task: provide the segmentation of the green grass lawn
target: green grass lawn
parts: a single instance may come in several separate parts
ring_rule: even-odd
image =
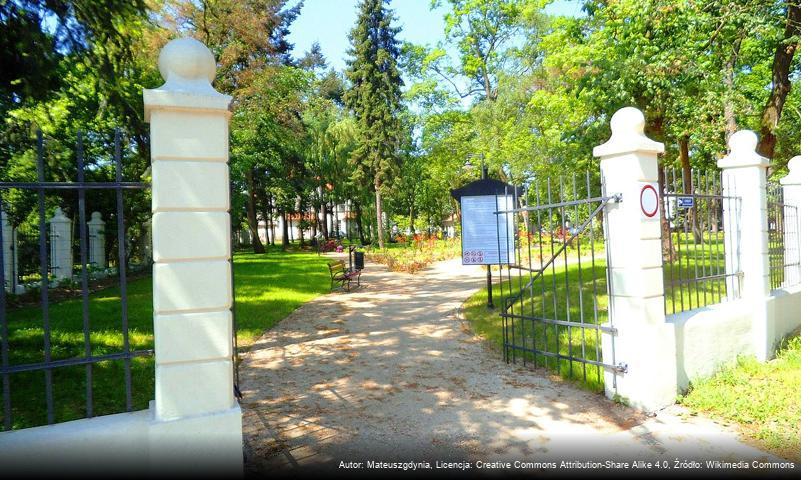
[[[796,462],[801,462],[801,404],[798,393],[801,389],[801,333],[797,332],[777,354],[777,358],[762,364],[752,357],[739,359],[737,363],[722,370],[714,377],[693,383],[688,393],[681,399],[681,403],[693,410],[705,413],[723,420],[737,423],[746,435],[754,439],[763,447],[779,455]]]
[[[725,258],[723,233],[706,232],[703,238],[703,243],[696,243],[692,233],[674,232],[671,237],[674,251],[676,255],[674,260],[664,265],[664,279],[666,303],[666,315],[694,309],[725,301],[727,294],[727,281],[724,277],[695,281],[707,277],[714,277],[725,274]],[[729,283],[735,284],[739,280],[735,277],[728,280]]]
[[[521,308],[529,316],[558,320],[582,321],[590,325],[602,324],[608,321],[605,253],[596,245],[596,257],[594,271],[587,259],[589,249],[582,246],[582,271],[574,264],[548,269],[523,296],[523,302],[518,301],[513,313],[520,313]],[[562,357],[578,357],[601,362],[600,332],[592,328],[570,327],[529,320],[514,319],[509,321],[507,333],[508,342],[521,348],[510,349],[510,359],[548,368],[567,379],[579,380],[590,390],[599,391],[603,390],[603,372],[601,367],[542,354],[529,352],[523,349],[535,349],[558,354]],[[716,274],[725,270],[722,240],[708,236],[703,247],[693,242],[692,234],[676,233],[673,239],[677,254],[676,259],[664,267],[665,309],[667,315],[720,302],[726,295],[725,278],[679,284],[678,280],[687,280]],[[503,353],[503,319],[499,316],[502,297],[516,294],[528,281],[528,274],[523,273],[522,281],[516,277],[517,272],[513,270],[512,286],[507,280],[502,286],[496,282],[493,291],[496,309],[486,309],[487,289],[482,289],[467,300],[464,306],[465,315],[474,331]],[[538,245],[531,249],[535,268],[540,264]],[[550,245],[543,252],[543,260],[548,261],[550,250]],[[568,262],[574,262],[577,255],[576,250],[572,255],[568,252]],[[597,305],[592,304],[595,297]],[[527,255],[523,260],[528,263]]]
[[[690,408],[740,425],[746,434],[753,438],[768,450],[797,462],[801,461],[801,404],[798,400],[798,393],[801,389],[801,334],[796,334],[778,354],[777,359],[762,364],[751,358],[743,358],[735,365],[728,367],[712,378],[695,382],[687,395],[680,400]],[[572,321],[580,320],[583,312],[585,322],[593,324],[607,322],[607,300],[604,262],[597,262],[595,268],[596,287],[598,292],[598,317],[594,315],[592,300],[592,270],[583,268],[581,280],[576,265],[548,270],[524,296],[524,300],[516,304],[514,314],[524,310],[528,315],[565,320],[569,311]],[[600,344],[593,330],[554,325],[515,319],[514,327],[507,330],[507,340],[517,346],[559,353],[564,356],[575,355],[593,360],[600,359]],[[503,299],[520,290],[529,276],[524,275],[521,282],[515,277],[502,283],[495,283],[493,290],[495,310],[486,309],[487,289],[482,289],[468,299],[463,306],[465,316],[475,333],[484,338],[500,356],[503,351],[503,321],[499,314]],[[602,370],[588,364],[584,381],[584,366],[578,362],[518,350],[509,353],[518,361],[546,368],[591,390],[601,391],[603,387]],[[698,249],[698,255],[688,255],[694,250],[682,251],[689,254],[683,259],[690,272],[705,259]],[[703,305],[703,293],[690,290],[693,295],[692,306]],[[678,298],[679,292],[668,289],[667,295]],[[707,303],[712,303],[712,292],[707,292]],[[721,286],[709,285],[705,288],[716,289]],[[667,270],[665,282],[669,286]]]
[[[329,290],[328,257],[306,252],[282,252],[279,248],[271,247],[265,256],[238,252],[234,257],[236,312],[240,350],[250,345],[266,330],[273,326],[300,305]],[[110,288],[91,295],[90,307],[91,341],[92,355],[122,352],[120,288]],[[50,305],[49,312],[51,330],[52,360],[84,356],[82,301],[78,298]],[[45,375],[43,371],[10,374],[12,400],[12,429],[46,424]],[[44,360],[42,314],[40,307],[8,311],[10,358],[11,365],[40,362]],[[54,421],[61,422],[86,417],[86,366],[53,368]],[[153,349],[152,279],[143,277],[128,284],[129,337],[132,350]],[[92,366],[93,379],[94,415],[102,415],[125,411],[124,367],[122,361],[107,361]],[[154,363],[151,356],[132,360],[133,409],[144,409],[154,397]],[[0,407],[0,426],[3,413]]]
[[[235,310],[238,333],[238,340],[240,347],[247,347],[258,339],[264,331],[269,329],[302,304],[330,290],[330,278],[327,264],[331,259],[313,252],[283,252],[277,247],[270,247],[267,255],[258,255],[250,253],[239,253],[234,256],[235,268],[234,272],[236,301]]]
[[[508,342],[518,347],[509,351],[509,359],[549,369],[568,379],[578,380],[590,390],[603,391],[603,370],[599,367],[568,359],[533,353],[522,349],[535,349],[552,353],[557,353],[563,357],[583,358],[600,361],[601,333],[593,328],[572,327],[528,320],[515,319],[509,322],[507,333]],[[517,301],[511,312],[517,314],[524,310],[526,315],[558,320],[582,321],[589,326],[602,324],[607,321],[607,305],[605,263],[596,260],[594,269],[588,264],[582,264],[581,270],[575,265],[550,269],[533,284],[533,288],[526,290],[521,301]],[[504,298],[512,296],[528,281],[528,274],[519,279],[516,277],[493,284],[493,298],[496,309],[487,309],[487,288],[480,290],[465,302],[463,312],[475,332],[483,338],[499,353],[503,353],[503,320],[499,315]],[[597,310],[593,304],[597,297]]]

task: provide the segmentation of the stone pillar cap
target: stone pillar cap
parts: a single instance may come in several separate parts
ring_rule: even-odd
[[[211,85],[216,75],[216,64],[213,54],[204,44],[192,38],[180,38],[169,41],[161,50],[158,61],[159,72],[166,83],[160,89],[173,90],[195,91],[205,93],[217,93]]]
[[[159,70],[166,83],[156,89],[144,89],[145,120],[149,122],[151,110],[163,108],[214,110],[228,110],[232,97],[217,92],[211,84],[216,75],[216,63],[212,52],[202,43],[192,38],[180,38],[169,41],[161,50],[158,62]]]
[[[789,173],[779,181],[783,185],[801,185],[801,156],[795,156],[788,161],[788,167]]]
[[[50,220],[52,224],[52,222],[63,223],[68,223],[72,221],[67,217],[65,215],[61,207],[57,207],[52,218]]]
[[[766,168],[769,164],[769,160],[756,152],[758,141],[756,133],[750,130],[740,130],[731,135],[728,142],[730,153],[726,156],[717,161],[717,166],[722,169],[731,168],[737,168],[753,166],[757,166]]]
[[[611,126],[612,134],[610,139],[603,144],[594,148],[592,153],[596,157],[605,157],[637,152],[664,153],[664,144],[649,139],[644,133],[645,119],[643,114],[639,109],[632,107],[624,107],[616,112],[611,119]]]
[[[93,211],[95,212],[92,212],[90,221],[87,223],[96,224],[102,224],[106,223],[102,220],[102,216],[100,212],[96,211]]]

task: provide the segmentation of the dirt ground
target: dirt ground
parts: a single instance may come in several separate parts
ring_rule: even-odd
[[[472,334],[457,314],[460,304],[484,284],[484,272],[477,267],[463,267],[458,260],[440,263],[416,275],[388,272],[384,266],[369,264],[362,275],[362,287],[351,292],[335,292],[306,303],[259,340],[246,355],[240,370],[247,473],[310,471],[341,468],[341,462],[386,461],[469,461],[474,469],[477,462],[510,461],[613,460],[674,462],[678,460],[778,460],[743,443],[731,429],[673,406],[650,417],[549,376],[547,372],[505,363]]]

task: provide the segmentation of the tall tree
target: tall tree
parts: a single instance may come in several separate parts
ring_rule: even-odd
[[[377,234],[380,248],[384,249],[384,233],[382,195],[388,182],[401,167],[401,146],[403,131],[400,116],[402,109],[401,87],[403,83],[397,64],[400,48],[396,36],[401,28],[391,26],[393,15],[383,0],[363,0],[359,6],[359,14],[356,26],[352,30],[349,37],[351,45],[346,75],[351,84],[344,97],[345,102],[356,118],[358,129],[358,143],[351,157],[355,179],[364,185],[369,181],[375,195]]]
[[[113,0],[19,0],[0,2],[0,54],[0,99],[18,103],[28,97],[40,98],[54,90],[62,80],[57,71],[58,61],[65,55],[80,55],[72,59],[95,65],[106,76],[119,73],[119,65],[132,57],[131,27],[139,28],[129,23],[137,23],[147,12],[146,2],[142,0],[117,1]],[[98,82],[114,80],[101,77]]]
[[[265,251],[258,234],[260,204],[263,217],[267,198],[264,190],[274,182],[264,176],[279,170],[282,155],[288,155],[294,137],[273,136],[274,132],[296,129],[299,117],[294,87],[300,87],[300,77],[292,68],[291,45],[288,41],[289,27],[299,13],[303,2],[287,8],[287,0],[164,0],[164,6],[160,11],[159,22],[173,31],[189,33],[207,45],[214,54],[218,64],[215,88],[235,97],[232,127],[232,173],[244,179],[247,214],[247,221],[252,234],[254,253],[261,253]]]
[[[442,64],[440,59],[446,55],[444,46],[441,44],[431,52],[426,60],[427,68],[438,74],[453,87],[459,96],[464,97],[476,94],[481,98],[493,100],[497,98],[499,77],[502,73],[521,74],[526,70],[526,62],[519,61],[525,56],[536,56],[537,30],[542,17],[531,0],[506,0],[502,2],[491,0],[447,0],[451,10],[444,15],[446,40],[456,47],[459,53],[459,67]],[[467,79],[468,88],[459,88],[452,80],[453,75],[460,75]],[[443,0],[433,0],[432,9],[441,6]]]
[[[773,159],[777,139],[775,131],[778,126],[785,103],[791,89],[791,75],[793,71],[793,60],[801,38],[801,5],[795,0],[782,2],[786,12],[784,32],[780,40],[776,43],[771,72],[771,91],[762,113],[760,129],[761,138],[756,150],[763,156]]]

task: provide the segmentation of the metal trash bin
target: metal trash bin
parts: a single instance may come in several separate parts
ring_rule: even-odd
[[[358,251],[354,252],[354,266],[356,270],[360,270],[364,269],[364,252],[361,252]]]

